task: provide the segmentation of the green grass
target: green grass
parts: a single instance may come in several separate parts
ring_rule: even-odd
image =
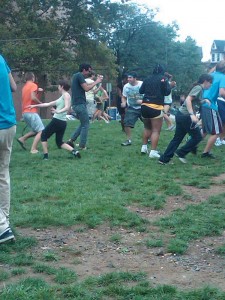
[[[133,232],[150,232],[150,226],[154,225],[157,231],[151,234],[150,239],[137,241],[145,247],[163,247],[166,251],[179,254],[185,253],[190,243],[199,238],[220,235],[225,227],[225,205],[224,194],[211,197],[200,204],[195,204],[191,194],[183,191],[183,185],[204,189],[210,188],[212,177],[224,172],[225,159],[222,147],[215,148],[214,153],[219,160],[204,160],[198,156],[188,155],[188,164],[184,165],[174,157],[174,165],[161,166],[156,161],[140,154],[142,125],[140,121],[132,131],[132,146],[124,147],[120,145],[125,138],[118,121],[113,121],[109,124],[98,122],[91,124],[88,142],[88,150],[81,153],[82,159],[74,159],[68,152],[57,149],[53,137],[49,142],[49,161],[43,161],[41,154],[33,155],[21,149],[17,142],[14,143],[10,168],[12,193],[11,214],[11,223],[17,239],[15,244],[0,245],[0,263],[2,267],[0,281],[10,282],[11,278],[17,276],[17,282],[5,286],[0,292],[0,300],[77,299],[83,300],[104,299],[197,300],[225,299],[225,293],[213,287],[202,287],[202,289],[183,291],[171,286],[153,286],[145,274],[129,272],[114,272],[91,277],[81,280],[76,269],[83,261],[78,257],[83,254],[77,245],[44,251],[37,256],[33,250],[37,247],[41,247],[36,239],[19,233],[21,227],[38,229],[76,226],[78,232],[84,232],[88,229],[107,224],[111,229],[124,228]],[[131,207],[142,210],[162,210],[171,196],[182,202],[183,209],[178,209],[153,221]],[[121,233],[114,233],[109,238],[109,242],[122,245],[119,251],[121,255],[126,255],[130,249]],[[174,133],[162,130],[158,148],[163,152]],[[74,261],[70,268],[61,265],[63,255],[70,255]],[[71,133],[79,123],[70,121],[68,125],[65,140],[69,138]],[[19,122],[17,130],[17,137],[19,136],[24,124]],[[224,245],[216,252],[224,255]],[[204,146],[204,141],[199,148],[200,154]],[[32,145],[29,140],[26,147]]]

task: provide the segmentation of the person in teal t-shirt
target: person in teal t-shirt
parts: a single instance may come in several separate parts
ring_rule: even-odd
[[[10,240],[14,240],[14,234],[13,234],[9,224],[10,196],[10,181],[9,166],[12,148],[13,141],[16,131],[16,118],[14,106],[12,96],[12,91],[16,91],[17,87],[10,70],[4,58],[0,54],[0,244]]]
[[[212,77],[213,77],[213,81],[212,85],[210,89],[204,92],[204,99],[201,108],[201,113],[203,128],[203,135],[210,134],[207,143],[201,156],[203,158],[215,158],[213,154],[210,152],[215,142],[219,135],[222,131],[222,123],[218,111],[217,98],[220,96],[225,98],[225,59],[216,65],[215,72],[211,73]]]

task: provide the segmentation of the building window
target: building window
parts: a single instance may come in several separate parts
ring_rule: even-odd
[[[212,54],[212,62],[215,62],[215,54]]]
[[[216,59],[217,62],[220,61],[220,53],[217,53],[217,61]]]

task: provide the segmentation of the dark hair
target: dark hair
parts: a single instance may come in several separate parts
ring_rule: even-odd
[[[203,83],[205,82],[203,81],[207,81],[211,83],[213,82],[213,77],[209,74],[207,73],[205,73],[201,75],[200,76],[198,80],[199,81],[194,82],[188,93],[190,92],[192,88]]]
[[[225,73],[225,60],[223,60],[219,62],[216,66],[216,71],[223,73]]]
[[[25,75],[25,79],[26,81],[33,80],[35,77],[34,73],[30,72],[27,72]]]
[[[159,64],[156,64],[155,68],[154,66],[153,74],[163,74],[164,76],[165,70],[165,69],[162,65],[158,63]]]
[[[138,77],[137,73],[134,71],[129,71],[131,72],[127,72],[127,77],[131,77],[136,78]]]
[[[205,74],[200,75],[199,80],[198,78],[197,84],[201,84],[205,81],[211,82],[212,84],[213,78],[210,74],[205,73]]]
[[[91,65],[90,64],[82,63],[79,67],[79,72],[82,72],[83,70],[87,71],[91,68],[92,69]]]
[[[70,85],[67,81],[62,79],[63,80],[59,80],[58,84],[62,87],[64,87],[62,88],[66,91],[69,91],[70,87]]]

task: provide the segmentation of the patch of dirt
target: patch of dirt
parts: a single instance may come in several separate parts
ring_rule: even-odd
[[[105,273],[118,271],[139,272],[146,272],[150,281],[155,285],[162,284],[166,284],[173,285],[181,289],[192,288],[200,288],[208,284],[215,286],[225,291],[225,261],[224,257],[216,254],[214,249],[224,243],[225,231],[222,236],[216,237],[208,237],[195,241],[190,245],[186,254],[181,256],[169,253],[165,253],[163,248],[147,248],[145,241],[150,238],[150,234],[161,234],[158,228],[150,225],[150,233],[141,233],[121,228],[117,229],[104,225],[92,230],[88,229],[81,230],[76,226],[68,228],[50,228],[42,230],[22,229],[16,229],[23,236],[34,236],[38,241],[38,245],[32,250],[32,254],[41,261],[45,252],[51,250],[60,258],[54,262],[48,262],[49,265],[60,267],[66,267],[74,270],[78,275],[80,280],[92,275],[100,275]],[[186,200],[182,197],[169,197],[164,209],[158,210],[129,206],[128,209],[137,213],[150,221],[155,220],[164,216],[168,215],[173,211],[179,208],[183,209],[188,204],[197,204],[208,199],[209,196],[219,194],[225,191],[223,185],[225,178],[224,174],[214,179],[214,183],[210,189],[198,189],[191,186],[183,187],[185,193],[191,196]],[[122,239],[117,243],[112,241],[112,235],[119,234]]]

